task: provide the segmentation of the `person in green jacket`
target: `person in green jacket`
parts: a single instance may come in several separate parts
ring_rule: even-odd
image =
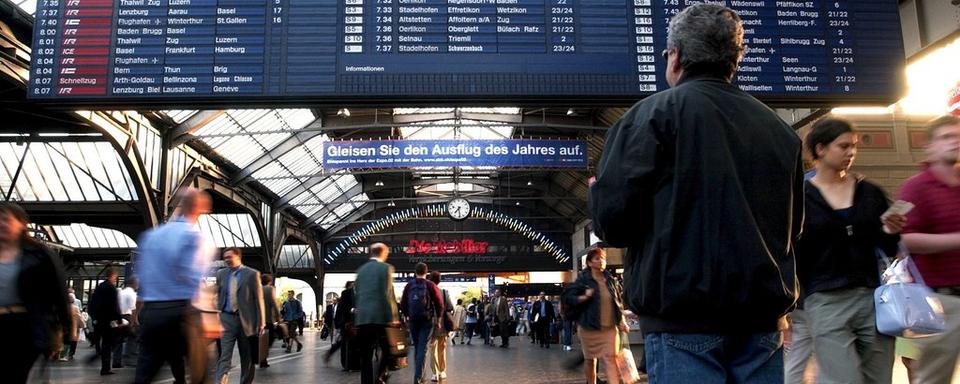
[[[373,353],[378,343],[383,351],[390,349],[386,342],[386,327],[399,322],[397,306],[393,285],[394,267],[386,262],[389,255],[389,247],[382,243],[376,243],[370,246],[370,260],[358,269],[354,287],[355,297],[355,323],[358,328],[358,333],[361,352],[362,367],[361,380],[362,384],[386,383],[388,378],[386,366],[387,360],[381,358],[375,372],[373,365]]]

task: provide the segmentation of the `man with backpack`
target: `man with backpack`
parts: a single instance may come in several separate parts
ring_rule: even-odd
[[[466,320],[465,318],[466,329],[467,345],[470,345],[474,334],[480,331],[479,325],[482,320],[482,315],[480,315],[478,311],[481,304],[479,304],[477,298],[472,298],[470,303],[466,309]]]
[[[408,318],[409,331],[415,345],[414,384],[426,383],[422,379],[426,354],[427,345],[432,331],[440,320],[444,309],[444,303],[439,289],[436,284],[426,279],[428,268],[425,263],[418,263],[415,267],[416,278],[407,283],[402,294],[400,305],[400,311]]]

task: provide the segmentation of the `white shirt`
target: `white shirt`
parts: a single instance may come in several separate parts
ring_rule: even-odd
[[[135,308],[136,307],[137,295],[136,291],[130,287],[126,287],[119,292],[119,302],[120,310],[122,315],[131,315]]]

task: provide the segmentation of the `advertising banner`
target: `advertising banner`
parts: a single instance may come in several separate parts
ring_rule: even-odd
[[[332,141],[323,143],[323,169],[366,168],[396,168],[419,167],[457,166],[541,167],[556,167],[585,168],[587,164],[587,143],[581,140],[552,140],[509,139],[505,140],[381,140],[359,141]]]

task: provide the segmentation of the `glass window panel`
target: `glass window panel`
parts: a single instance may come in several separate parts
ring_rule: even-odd
[[[60,181],[66,189],[67,196],[70,201],[84,201],[85,197],[81,188],[82,188],[74,174],[74,167],[67,159],[69,145],[57,143],[50,144],[56,148],[61,152],[51,157],[54,168],[58,170]]]
[[[23,199],[29,201],[49,201],[49,195],[43,182],[43,178],[40,174],[35,158],[35,152],[32,147],[28,152],[25,158],[21,173],[22,180],[18,180],[17,189],[20,190]]]

